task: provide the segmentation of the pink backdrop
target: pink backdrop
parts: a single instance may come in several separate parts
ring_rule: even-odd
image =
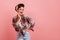
[[[12,25],[12,17],[16,15],[16,13],[14,9],[15,5],[19,3],[24,3],[25,5],[25,9],[24,14],[25,14],[34,19],[35,23],[34,29],[36,30],[34,32],[30,31],[31,36],[31,40],[60,40],[60,0],[0,0],[0,40],[16,40],[16,33]]]

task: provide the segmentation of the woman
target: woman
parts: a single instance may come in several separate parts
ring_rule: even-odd
[[[17,15],[13,17],[12,22],[12,24],[17,33],[17,40],[30,40],[30,34],[29,32],[30,30],[35,31],[33,30],[34,24],[35,24],[33,20],[27,16],[23,14],[24,8],[24,4],[19,4],[15,6],[15,10],[18,14]]]

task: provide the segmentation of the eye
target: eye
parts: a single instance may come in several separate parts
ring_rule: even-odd
[[[19,8],[19,10],[23,10],[25,9]]]

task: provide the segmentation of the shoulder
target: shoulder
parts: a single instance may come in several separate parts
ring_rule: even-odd
[[[27,19],[32,19],[32,18],[26,15],[23,16]]]
[[[16,15],[12,18],[15,19],[17,18],[17,15]]]
[[[29,16],[26,15],[22,15],[26,18]]]
[[[17,15],[16,15],[12,18],[12,22],[15,23],[17,22]]]

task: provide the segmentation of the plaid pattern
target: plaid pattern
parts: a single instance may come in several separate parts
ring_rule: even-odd
[[[18,18],[18,16],[17,14],[14,18],[13,16],[12,23],[12,24],[16,31],[19,32],[19,30],[22,34],[23,32],[23,30],[27,28],[28,26],[30,30],[34,31],[33,28],[35,23],[32,19],[27,16],[23,14],[21,17],[21,20],[19,24],[16,23]]]

